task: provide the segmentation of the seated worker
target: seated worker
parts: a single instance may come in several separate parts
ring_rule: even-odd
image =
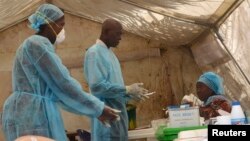
[[[196,84],[196,88],[198,97],[200,100],[204,102],[205,103],[201,106],[200,107],[200,115],[205,118],[205,120],[209,119],[210,118],[219,116],[218,110],[220,109],[230,113],[231,111],[231,102],[225,97],[224,93],[223,82],[222,78],[218,75],[212,72],[206,72],[200,76]]]

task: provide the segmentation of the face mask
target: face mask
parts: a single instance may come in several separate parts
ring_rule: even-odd
[[[65,39],[65,32],[64,27],[57,36],[56,39],[55,44],[59,44],[63,42]]]

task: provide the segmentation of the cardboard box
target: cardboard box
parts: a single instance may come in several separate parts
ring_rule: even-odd
[[[183,127],[198,126],[200,125],[200,121],[199,108],[197,107],[190,107],[186,108],[172,108],[168,109],[169,111],[169,117],[170,127],[174,128],[177,127]]]

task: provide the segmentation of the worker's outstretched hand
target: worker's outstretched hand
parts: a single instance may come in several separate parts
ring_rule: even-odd
[[[103,111],[101,115],[101,116],[98,117],[98,118],[105,126],[110,127],[110,121],[119,121],[120,119],[119,113],[121,112],[121,111],[111,108],[107,106],[105,106]]]
[[[148,93],[148,90],[142,87],[143,85],[143,83],[134,83],[134,84],[127,86],[126,87],[126,92],[129,94],[143,94]]]
[[[149,95],[151,95],[155,93],[156,92],[149,93],[149,91],[141,86],[143,86],[143,83],[134,83],[134,84],[127,86],[126,87],[126,92],[129,96],[130,95],[131,98],[137,101],[144,100],[147,98],[149,98]]]

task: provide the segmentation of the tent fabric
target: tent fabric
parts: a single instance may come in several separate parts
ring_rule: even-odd
[[[171,17],[175,17],[192,21],[194,21],[198,24],[207,23],[214,23],[221,16],[217,10],[221,9],[222,5],[223,6],[227,7],[231,5],[233,1],[229,1],[225,2],[222,0],[205,0],[207,1],[201,0],[145,0],[121,0],[124,2],[151,9],[154,11],[159,11],[157,12],[164,14],[162,15],[167,15]]]
[[[196,38],[212,24],[214,24],[228,9],[236,0],[225,1],[223,0],[206,0],[208,1],[200,0],[107,0],[103,1],[99,0],[37,0],[20,0],[16,1],[0,0],[0,31],[20,20],[24,19],[36,9],[39,4],[46,2],[50,2],[62,8],[67,12],[92,20],[100,22],[104,21],[107,18],[114,18],[120,21],[126,30],[149,39],[159,40],[163,40],[168,44],[172,46],[186,45]]]
[[[209,31],[210,32],[206,32],[198,38],[199,42],[197,42],[191,46],[191,50],[193,54],[195,60],[197,64],[200,68],[205,69],[218,66],[227,62],[231,59],[225,50],[218,41],[216,37],[213,33]]]
[[[229,62],[217,68],[217,71],[223,76],[226,81],[224,80],[227,91],[226,93],[234,100],[240,100],[244,108],[250,107],[250,93],[249,95],[250,87],[249,81],[250,79],[250,61],[249,57],[250,51],[249,46],[250,42],[249,38],[250,32],[250,15],[249,2],[250,1],[246,0],[235,10],[219,28],[219,32],[222,37],[225,44],[228,50],[232,55],[236,62],[236,63],[232,60]],[[245,75],[245,76],[241,73],[240,68]],[[239,67],[235,64],[237,63]]]
[[[105,2],[101,2],[89,0],[82,1],[78,0],[72,0],[75,2],[64,0],[54,0],[53,3],[64,9],[73,13],[77,15],[83,15],[84,17],[88,17],[93,20],[101,22],[108,18],[114,18],[120,21],[125,29],[130,32],[142,36],[146,38],[158,40],[164,40],[170,45],[177,45],[186,44],[196,38],[206,27],[201,26],[191,23],[187,23],[180,20],[176,20],[173,18],[169,17],[153,12],[116,0],[105,0]]]
[[[250,29],[250,24],[249,26],[250,20],[250,13],[249,4],[246,0],[239,8],[234,11],[234,12],[225,22],[220,28],[220,32],[224,40],[225,45],[236,60],[245,73],[249,80],[250,80],[250,71],[249,60],[248,60],[250,52],[250,48],[248,48],[250,42],[249,38],[250,32],[248,29]]]
[[[42,0],[17,0],[13,1],[5,0],[0,0],[0,31],[5,29],[25,19],[35,11],[38,7],[39,6],[45,2]]]

